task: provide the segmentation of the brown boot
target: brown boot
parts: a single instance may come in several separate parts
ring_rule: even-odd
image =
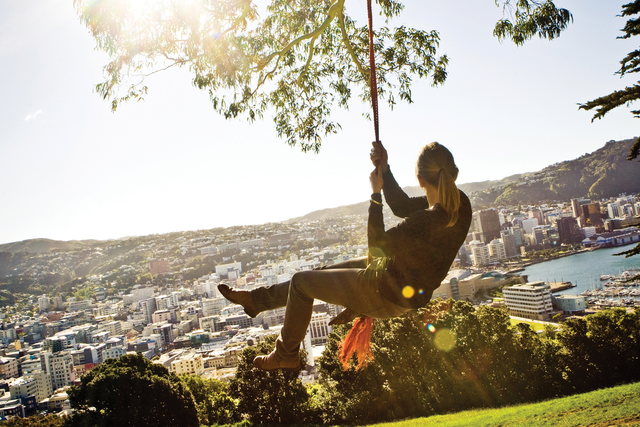
[[[231,289],[228,285],[224,284],[219,284],[218,287],[219,292],[228,300],[233,303],[238,304],[243,306],[246,314],[252,318],[255,318],[261,311],[254,304],[251,295],[250,291],[238,291]]]
[[[294,358],[296,359],[288,360],[282,359],[275,350],[266,356],[258,356],[254,358],[253,363],[254,366],[262,370],[269,371],[280,370],[280,369],[291,372],[297,372],[301,370],[300,362],[298,357]]]

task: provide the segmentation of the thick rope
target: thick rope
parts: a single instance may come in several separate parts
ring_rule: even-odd
[[[357,362],[356,369],[359,370],[366,366],[369,360],[373,358],[370,346],[371,335],[374,323],[374,319],[366,316],[360,316],[354,323],[349,333],[343,339],[340,345],[338,357],[345,371],[349,368],[349,361],[355,352],[357,356]],[[372,0],[367,0],[368,14],[369,44],[370,80],[370,89],[373,114],[375,137],[375,142],[380,142],[379,135],[378,103],[377,80],[376,76],[375,55],[373,33]],[[368,264],[372,263],[372,256],[370,252],[368,255]],[[380,160],[376,160],[376,166],[379,165]]]
[[[378,97],[377,84],[375,60],[374,37],[373,28],[372,5],[372,0],[367,0],[368,14],[369,51],[370,73],[370,84],[371,100],[373,112],[373,116],[375,136],[375,142],[380,142],[379,133],[378,104]]]

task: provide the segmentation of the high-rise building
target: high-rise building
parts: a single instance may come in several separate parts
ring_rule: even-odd
[[[607,206],[608,213],[610,219],[619,218],[620,216],[620,211],[619,207],[617,203],[609,203]]]
[[[500,232],[501,230],[498,211],[494,209],[486,209],[478,212],[477,217],[477,227],[482,236],[482,240],[486,245],[493,240],[500,237]]]
[[[475,241],[475,242],[470,243],[469,248],[470,246],[472,261],[474,266],[486,265],[490,263],[490,255],[489,248],[484,243]]]
[[[518,255],[515,236],[511,230],[502,230],[501,233],[501,238],[503,242],[505,250],[506,257],[509,258],[514,257]]]
[[[48,310],[50,304],[50,300],[45,293],[42,296],[38,298],[38,302],[39,310],[40,312],[44,312]]]
[[[515,226],[511,229],[514,236],[516,245],[516,249],[526,244],[525,237],[525,232],[523,228],[519,226]]]
[[[142,309],[144,317],[146,323],[152,323],[152,316],[153,314],[156,310],[156,302],[155,298],[150,298],[140,301],[140,305]]]
[[[55,353],[44,353],[44,357],[47,373],[51,376],[52,386],[54,391],[59,388],[69,385],[72,385],[76,378],[76,376],[71,353],[66,351],[63,351]]]
[[[545,224],[542,212],[540,209],[533,209],[529,211],[529,216],[530,218],[534,218],[538,220],[538,225],[542,225]]]
[[[579,228],[576,219],[572,217],[566,217],[564,218],[559,218],[556,223],[558,229],[560,242],[563,244],[572,244],[579,243],[582,239],[579,232]]]
[[[585,199],[579,198],[577,199],[573,199],[571,200],[573,215],[576,219],[581,218],[583,222],[587,220],[586,219],[583,214],[583,211],[581,207],[583,205],[588,204],[592,201],[589,199]]]
[[[505,247],[501,239],[493,239],[488,246],[489,250],[490,258],[493,261],[499,261],[507,258],[506,254]]]
[[[522,221],[522,227],[524,230],[526,234],[533,234],[533,229],[539,225],[537,218],[530,218]]]

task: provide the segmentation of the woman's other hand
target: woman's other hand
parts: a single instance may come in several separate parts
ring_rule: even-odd
[[[372,142],[373,147],[370,153],[370,157],[374,166],[381,166],[383,174],[388,170],[388,158],[386,149],[383,146],[381,142]]]
[[[383,186],[383,177],[382,166],[378,166],[371,172],[370,177],[369,176],[372,192],[373,193],[381,193]]]

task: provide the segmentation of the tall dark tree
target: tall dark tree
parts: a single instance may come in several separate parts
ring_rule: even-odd
[[[304,151],[319,151],[323,137],[339,131],[340,125],[331,118],[333,106],[347,108],[353,97],[369,101],[368,31],[366,26],[359,26],[346,12],[347,0],[270,0],[262,17],[252,0],[165,0],[149,2],[114,0],[73,0],[80,19],[93,34],[98,48],[109,55],[110,61],[104,68],[105,80],[94,88],[100,96],[111,101],[113,111],[123,102],[142,99],[147,93],[146,78],[159,71],[174,67],[187,67],[192,74],[192,85],[208,92],[215,111],[227,118],[245,117],[250,121],[256,120],[273,108],[276,133]],[[383,26],[375,31],[375,45],[380,99],[393,107],[398,100],[412,103],[411,81],[416,77],[427,79],[435,86],[442,84],[447,76],[448,56],[437,54],[440,38],[438,32],[401,26],[394,28]],[[496,5],[503,8],[505,14],[493,30],[496,37],[512,39],[518,45],[536,35],[549,39],[556,38],[573,18],[567,10],[556,7],[551,0],[495,0]],[[376,0],[381,15],[387,20],[398,16],[404,8],[403,2],[396,0]],[[363,2],[349,2],[355,7],[364,7]]]
[[[125,355],[118,359],[111,359],[101,364],[82,377],[81,384],[70,388],[69,395],[72,407],[76,410],[70,421],[70,425],[81,426],[164,427],[168,426],[199,427],[198,418],[193,396],[176,375],[169,373],[165,367],[151,362],[139,353],[135,355]]]

